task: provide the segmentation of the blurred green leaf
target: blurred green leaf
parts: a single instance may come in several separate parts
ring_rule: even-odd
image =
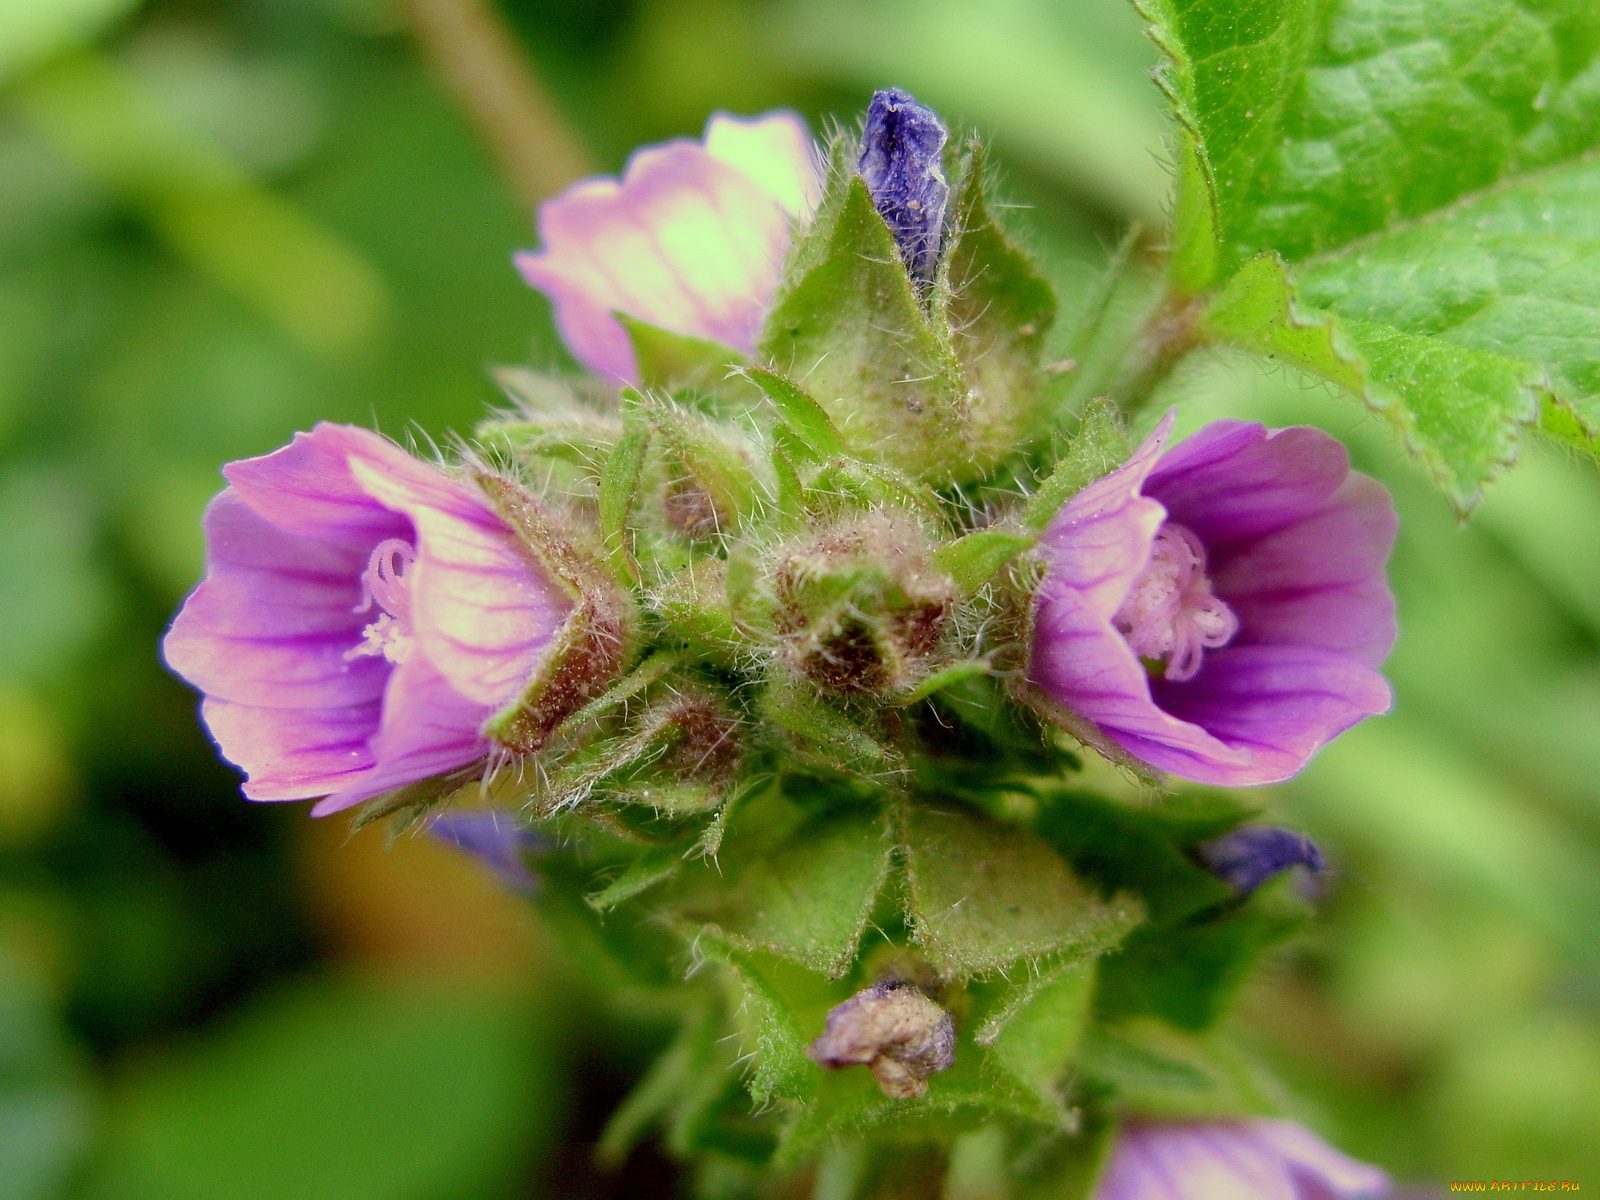
[[[1121,1108],[1130,1114],[1174,1118],[1217,1117],[1272,1113],[1275,1107],[1259,1070],[1233,1045],[1218,1035],[1199,1036],[1177,1030],[1157,1020],[1141,1019],[1108,1026],[1094,1025],[1083,1045],[1076,1067],[1091,1081],[1112,1088]]]
[[[87,1151],[94,1120],[91,1098],[38,979],[4,947],[0,947],[0,1169],[0,1200],[53,1200],[60,1196]]]
[[[1300,931],[1310,918],[1310,907],[1284,891],[1284,880],[1260,888],[1245,904],[1229,911],[1194,917],[1179,924],[1151,925],[1135,931],[1103,964],[1096,999],[1097,1012],[1108,1019],[1149,1014],[1160,1017],[1179,1028],[1194,1031],[1207,1030],[1219,1020],[1264,952]]]
[[[106,27],[138,6],[140,0],[0,0],[0,82],[22,69],[61,51],[83,45]]]
[[[540,1048],[529,1039],[527,1004],[493,989],[419,990],[372,984],[316,984],[270,998],[215,1039],[139,1065],[125,1077],[113,1107],[111,1148],[93,1195],[134,1200],[409,1200],[414,1197],[477,1198],[504,1186],[551,1134],[551,1086]]]
[[[177,251],[318,354],[341,358],[369,346],[386,320],[390,300],[384,282],[361,255],[301,210],[255,184],[219,150],[184,134],[163,117],[126,74],[102,56],[86,53],[59,61],[30,77],[16,95],[23,112],[80,166],[137,205],[165,240]]]
[[[0,676],[36,677],[56,670],[95,635],[113,605],[109,582],[95,555],[92,498],[80,481],[55,470],[14,468],[0,471],[0,611],[6,614],[6,635],[0,639]]]
[[[1069,6],[1041,0],[997,0],[977,6],[960,0],[880,0],[846,5],[835,0],[798,0],[787,8],[781,43],[802,62],[864,86],[879,87],[892,80],[916,92],[923,101],[998,130],[1002,150],[1013,147],[1116,214],[1159,224],[1169,181],[1161,164],[1166,139],[1155,96],[1145,77],[1152,56],[1137,36],[1137,25],[1123,0],[1078,0]]]

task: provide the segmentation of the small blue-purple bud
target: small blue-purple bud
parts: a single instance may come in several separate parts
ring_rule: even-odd
[[[534,831],[510,813],[493,809],[447,809],[428,820],[427,829],[435,836],[477,858],[493,871],[507,887],[524,894],[536,891],[538,881],[525,862],[524,853],[541,845],[542,841]]]
[[[918,280],[932,280],[938,262],[949,189],[942,170],[942,152],[948,132],[936,114],[899,88],[876,91],[868,108],[858,169],[880,213],[894,235],[909,273]]]
[[[1198,848],[1198,857],[1212,873],[1244,895],[1249,895],[1270,878],[1294,866],[1304,866],[1313,874],[1320,874],[1327,866],[1322,852],[1308,837],[1294,830],[1270,827],[1240,829]]]

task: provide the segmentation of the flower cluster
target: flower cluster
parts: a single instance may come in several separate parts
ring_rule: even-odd
[[[1322,870],[1322,851],[1295,831],[1247,824],[1250,807],[1217,801],[1180,821],[1093,796],[1069,777],[1094,750],[1145,777],[1242,788],[1292,778],[1328,740],[1391,703],[1380,667],[1397,634],[1385,567],[1397,530],[1390,497],[1324,432],[1218,420],[1172,446],[1172,412],[1131,452],[1113,403],[1090,415],[1055,410],[1041,361],[1055,294],[990,214],[982,143],[950,148],[944,123],[901,90],[875,95],[861,133],[816,150],[797,116],[713,117],[703,138],[639,150],[619,178],[583,181],[542,208],[539,251],[516,256],[523,277],[550,298],[565,343],[591,378],[503,372],[515,408],[491,417],[455,458],[428,463],[366,430],[323,424],[272,454],[231,464],[206,517],[207,574],[166,635],[166,662],[204,694],[202,717],[252,800],[314,800],[318,816],[361,805],[359,820],[397,814],[482,857],[513,887],[576,912],[626,911],[684,944],[620,954],[614,973],[712,962],[735,1002],[686,978],[681,1058],[717,1071],[728,1037],[753,1046],[748,1111],[721,1085],[650,1096],[680,1131],[787,1120],[779,1133],[746,1136],[744,1153],[785,1171],[843,1129],[969,1110],[1055,1136],[1121,1124],[1099,1198],[1378,1196],[1385,1179],[1228,1091],[1198,1120],[1172,1123],[1116,1056],[1079,1049],[1134,1040],[1128,1055],[1161,1063],[1165,1042],[1139,1042],[1152,1019],[1185,1038],[1207,1029],[1294,896],[1269,882],[1293,866]],[[820,1078],[864,1064],[883,1092],[869,1100]],[[684,1153],[731,1154],[711,1133]],[[1062,1143],[1092,1158],[1091,1137]]]

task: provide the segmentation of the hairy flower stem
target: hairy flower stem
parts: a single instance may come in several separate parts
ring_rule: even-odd
[[[1142,410],[1184,357],[1203,343],[1196,326],[1206,298],[1176,295],[1169,292],[1146,320],[1134,352],[1124,364],[1108,392],[1129,417]]]
[[[502,19],[485,0],[399,0],[406,22],[431,64],[484,139],[521,202],[530,208],[593,170],[587,155],[569,128]]]

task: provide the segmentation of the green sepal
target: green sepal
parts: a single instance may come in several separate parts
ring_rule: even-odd
[[[611,686],[627,665],[636,617],[631,599],[604,567],[599,549],[584,546],[577,532],[558,526],[541,505],[513,481],[481,469],[471,476],[498,514],[517,535],[537,564],[566,591],[573,604],[536,670],[520,695],[485,722],[484,735],[516,754],[528,754],[541,748],[564,720]]]
[[[804,519],[806,510],[806,489],[794,465],[782,449],[775,447],[771,453],[770,458],[776,483],[776,512],[778,526],[786,530],[792,530],[800,526]]]
[[[953,240],[943,262],[938,292],[969,393],[972,437],[977,455],[986,464],[1006,458],[1031,436],[1036,426],[1040,359],[1045,336],[1056,320],[1055,292],[1027,257],[1012,244],[990,214],[985,199],[986,151],[976,138],[969,144],[964,170],[950,209]]]
[[[654,809],[661,816],[676,819],[710,812],[722,803],[734,779],[742,745],[740,717],[715,694],[688,678],[676,678],[645,702],[635,719],[614,736],[597,740],[548,771],[549,806],[568,807],[593,797]]]
[[[715,666],[725,669],[735,668],[754,650],[756,643],[746,634],[740,610],[729,603],[728,574],[732,561],[700,556],[693,560],[652,592],[650,602],[651,610],[666,623],[668,640],[680,640]]]
[[[932,326],[904,269],[894,238],[875,206],[864,181],[850,177],[824,253],[796,284],[783,293],[768,317],[759,341],[762,356],[802,380],[856,453],[899,468],[916,477],[941,484],[977,474],[985,465],[975,462],[969,437],[966,390],[959,364],[949,344]]]
[[[962,660],[946,665],[920,681],[910,692],[894,702],[901,707],[910,706],[928,698],[936,693],[955,686],[969,679],[991,673],[992,667],[986,659]]]
[[[1023,524],[1030,529],[1042,530],[1071,496],[1118,467],[1130,457],[1131,449],[1115,405],[1102,397],[1089,401],[1084,411],[1077,432],[1056,467],[1029,499],[1023,510]]]
[[[936,969],[945,974],[984,974],[1050,958],[1069,961],[1096,956],[1118,944],[1144,917],[1138,898],[1122,892],[1105,901],[1075,875],[1068,863],[1036,837],[1023,830],[921,805],[906,808],[901,815],[907,876],[906,918],[913,937]]]
[[[543,458],[560,460],[592,471],[607,455],[623,433],[618,416],[585,403],[568,381],[518,367],[498,367],[492,372],[496,381],[517,407],[516,413],[493,416],[475,427],[474,439],[488,450],[502,450],[519,459]]]
[[[727,390],[728,378],[746,363],[744,356],[736,350],[711,340],[673,332],[618,311],[610,313],[627,334],[635,355],[640,383],[643,388],[668,390],[689,387],[714,392]]]
[[[692,842],[677,842],[651,847],[624,868],[618,876],[598,891],[585,896],[586,902],[597,911],[604,912],[638,896],[675,875],[683,868],[686,853],[693,851]]]
[[[636,502],[651,434],[650,426],[632,410],[624,416],[623,432],[606,460],[600,475],[598,494],[598,515],[603,544],[618,577],[627,583],[639,578],[627,527]]]
[[[814,686],[776,673],[762,693],[760,705],[762,715],[796,740],[795,750],[802,760],[859,772],[870,777],[893,769],[897,760],[892,750],[845,712],[818,695]]]
[[[804,390],[787,377],[763,368],[749,368],[742,373],[759,388],[776,409],[789,429],[815,460],[819,461],[845,455],[847,451],[846,444],[826,411]]]
[[[949,574],[963,593],[974,593],[991,579],[1007,562],[1033,545],[1036,538],[996,529],[974,531],[938,549],[931,557],[934,565]]]

